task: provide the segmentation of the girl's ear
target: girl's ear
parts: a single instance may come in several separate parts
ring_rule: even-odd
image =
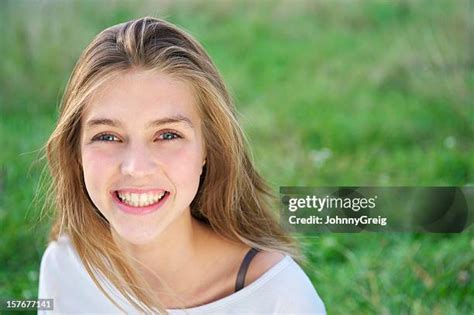
[[[204,169],[204,168],[206,164],[206,159],[204,159],[202,163],[202,166],[200,175],[202,176]]]
[[[81,168],[82,168],[82,156],[80,150],[76,155],[76,161]]]
[[[81,154],[79,151],[76,155],[76,161],[78,164],[79,165],[82,167],[82,161]]]

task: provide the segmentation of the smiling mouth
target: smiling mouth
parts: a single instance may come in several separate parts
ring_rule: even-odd
[[[115,191],[115,194],[120,201],[125,204],[132,207],[146,207],[151,206],[157,204],[168,195],[171,194],[167,191],[163,191],[155,193],[150,192],[146,193],[135,193]]]

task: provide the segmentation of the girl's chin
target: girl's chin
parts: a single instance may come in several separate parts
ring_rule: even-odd
[[[113,226],[112,233],[115,241],[123,244],[132,245],[146,245],[151,243],[157,239],[161,233],[161,229],[155,225],[148,227],[143,225],[143,223],[135,227],[129,225],[131,224],[127,224],[127,226]]]

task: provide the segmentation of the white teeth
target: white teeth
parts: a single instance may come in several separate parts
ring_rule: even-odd
[[[132,193],[126,192],[127,193],[118,192],[118,195],[122,202],[129,205],[136,207],[142,207],[150,205],[157,202],[158,201],[164,196],[166,192],[164,191],[159,193],[154,193],[150,192],[141,194],[136,193]]]

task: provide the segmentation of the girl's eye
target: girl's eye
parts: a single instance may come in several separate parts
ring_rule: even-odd
[[[93,138],[93,141],[99,141],[108,142],[119,141],[118,137],[114,136],[116,135],[108,134],[102,134]]]
[[[158,138],[160,139],[158,140],[163,140],[168,141],[180,138],[180,137],[177,133],[168,131],[160,134]]]
[[[93,138],[92,141],[113,142],[117,142],[121,140],[116,136],[112,134],[100,134]],[[158,138],[160,140],[169,141],[181,138],[181,136],[174,132],[168,131],[160,134]]]

